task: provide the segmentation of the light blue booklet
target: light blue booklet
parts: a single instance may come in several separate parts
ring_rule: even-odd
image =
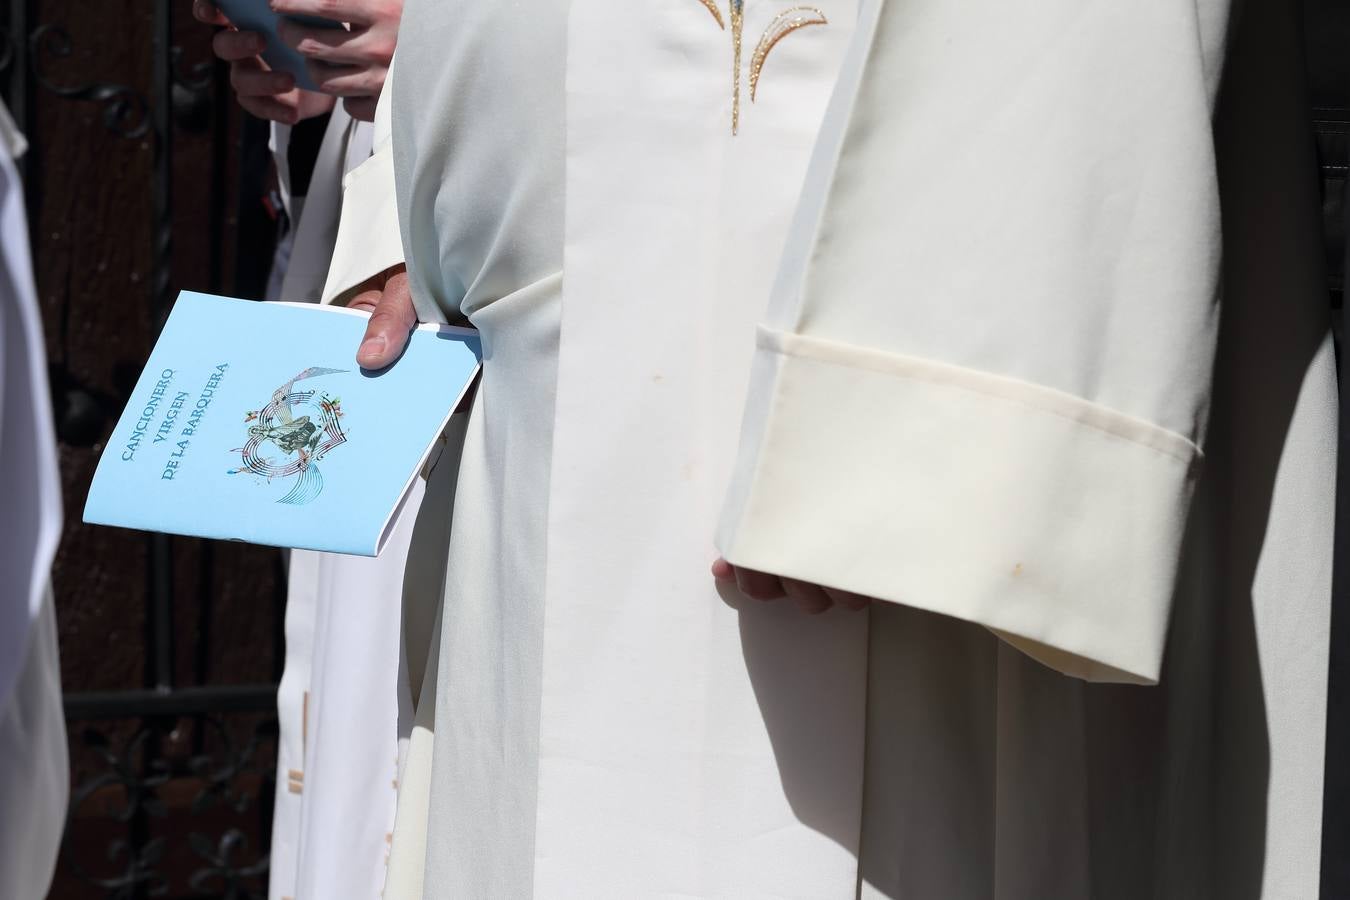
[[[359,368],[354,357],[367,323],[365,315],[339,307],[249,301],[185,292],[181,293],[133,393],[101,457],[83,514],[86,522],[204,537],[371,556],[378,555],[412,484],[477,372],[482,351],[475,331],[447,326],[419,325],[399,362],[376,373]]]

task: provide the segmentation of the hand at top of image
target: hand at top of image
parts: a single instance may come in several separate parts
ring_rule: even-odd
[[[285,124],[291,124],[329,111],[335,103],[333,96],[297,89],[293,76],[288,73],[271,71],[260,55],[266,48],[266,37],[255,32],[237,30],[218,8],[208,0],[193,0],[193,16],[203,23],[224,27],[213,38],[213,52],[218,58],[229,63],[231,82],[241,106],[255,116]]]
[[[306,58],[311,79],[324,93],[343,98],[347,111],[354,119],[373,120],[376,105],[394,53],[403,0],[272,0],[272,8],[283,16],[321,18],[344,22],[346,29],[315,27],[296,21],[284,21],[278,29],[282,40]]]

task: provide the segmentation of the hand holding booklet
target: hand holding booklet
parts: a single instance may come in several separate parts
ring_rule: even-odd
[[[84,511],[85,522],[204,537],[370,556],[378,555],[411,487],[452,414],[476,376],[482,351],[475,331],[448,326],[419,325],[398,363],[377,373],[360,369],[353,359],[368,321],[365,315],[342,308],[310,304],[264,303],[182,292],[100,460]]]

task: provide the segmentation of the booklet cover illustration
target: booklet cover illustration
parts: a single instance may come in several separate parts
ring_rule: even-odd
[[[367,318],[344,309],[307,304],[263,303],[185,292],[179,298],[101,458],[85,508],[86,522],[206,537],[373,556],[378,554],[411,485],[477,371],[481,350],[473,330],[420,325],[398,363],[377,373],[359,369],[354,358]]]
[[[277,503],[304,504],[316,498],[322,490],[323,482],[318,463],[329,450],[347,441],[340,422],[343,415],[339,399],[314,390],[293,391],[297,382],[320,375],[345,374],[345,370],[312,367],[303,371],[273,392],[269,403],[260,410],[249,411],[243,421],[253,423],[248,429],[248,440],[240,450],[243,467],[230,470],[230,474],[248,472],[269,479],[295,479],[294,485]],[[259,452],[267,444],[284,454],[280,462]],[[310,414],[296,416],[293,410],[306,409]]]

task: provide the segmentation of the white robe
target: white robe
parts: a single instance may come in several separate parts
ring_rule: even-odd
[[[68,756],[50,570],[60,536],[62,515],[57,453],[38,304],[31,263],[23,189],[14,161],[23,151],[23,139],[0,103],[0,474],[0,496],[4,497],[0,519],[0,693],[0,896],[12,900],[42,900],[52,880],[64,827],[69,790]]]
[[[483,331],[487,357],[460,464],[444,593],[403,784],[386,897],[604,898],[1287,898],[1316,896],[1320,835],[1336,402],[1292,9],[1256,0],[1236,22],[1224,104],[1212,129],[1229,10],[1221,0],[1182,5],[920,0],[828,3],[775,20],[781,6],[676,0],[544,4],[525,19],[485,0],[448,6],[408,3],[394,95],[394,145],[368,171],[394,166],[414,297],[423,316],[467,317]],[[870,613],[812,617],[717,590],[707,573],[720,508],[720,548],[734,562],[877,596]]]
[[[285,622],[286,660],[278,697],[280,731],[269,890],[270,899],[319,898],[326,900],[372,900],[380,895],[396,797],[400,604],[408,544],[423,488],[419,479],[381,556],[377,560],[303,551],[291,552]],[[281,174],[282,195],[294,220],[280,274],[277,299],[331,303],[341,292],[402,259],[399,250],[391,260],[376,244],[340,243],[343,179],[369,155],[376,127],[352,120],[340,107],[332,113],[303,203],[291,195],[286,160],[288,129],[274,128],[272,148]],[[331,272],[334,288],[325,292]]]

